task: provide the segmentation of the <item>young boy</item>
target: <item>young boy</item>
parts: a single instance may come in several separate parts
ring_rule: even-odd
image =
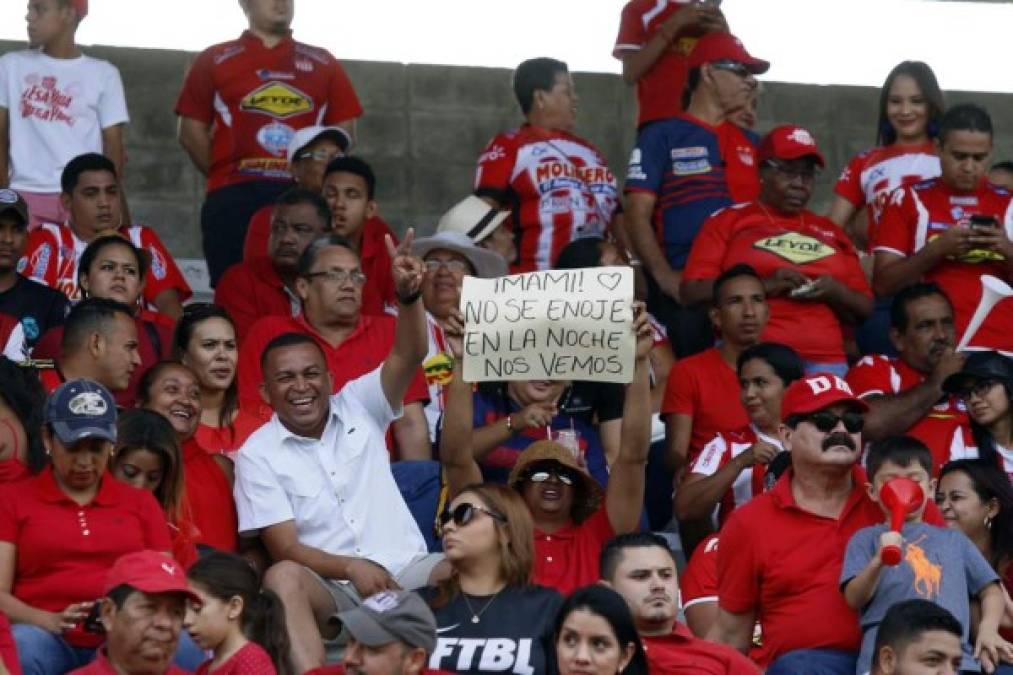
[[[936,481],[932,478],[932,458],[927,446],[913,438],[900,435],[871,445],[866,462],[869,479],[869,495],[890,516],[881,499],[881,489],[892,478],[905,477],[917,483],[924,493],[923,504],[907,517],[902,533],[891,532],[886,524],[864,528],[855,533],[848,544],[841,574],[841,588],[849,605],[859,612],[863,638],[857,673],[861,675],[870,672],[879,624],[890,607],[901,601],[918,598],[935,602],[955,615],[963,627],[963,671],[981,672],[976,658],[987,664],[996,664],[1000,654],[1013,656],[1013,647],[999,636],[998,629],[1004,610],[1004,596],[996,573],[966,536],[959,531],[934,527],[921,522],[925,506],[935,493]],[[977,641],[972,655],[969,640],[970,607],[969,598],[976,595],[981,604],[981,620],[977,628]],[[899,565],[891,567],[882,563],[882,548],[892,545],[902,547],[903,558]]]
[[[10,52],[0,58],[0,186],[17,190],[28,203],[31,217],[30,230],[45,222],[62,224],[67,216],[60,202],[60,178],[62,170],[70,159],[89,152],[103,153],[113,161],[119,174],[123,166],[123,127],[129,120],[120,74],[112,64],[82,54],[75,41],[76,29],[89,10],[87,0],[30,0],[27,15],[30,49]]]

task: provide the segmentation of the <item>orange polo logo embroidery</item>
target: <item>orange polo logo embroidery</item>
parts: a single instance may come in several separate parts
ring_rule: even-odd
[[[906,545],[905,559],[911,566],[915,576],[914,589],[922,598],[933,599],[937,597],[940,589],[942,569],[940,565],[932,563],[926,555],[924,549],[917,545],[926,537],[922,536],[917,540]]]

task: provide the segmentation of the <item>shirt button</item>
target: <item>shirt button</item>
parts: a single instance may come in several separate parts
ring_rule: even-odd
[[[90,533],[90,531],[86,529],[83,531],[83,535],[86,536],[88,536]]]
[[[551,556],[547,556],[546,559],[546,561],[550,563],[553,562],[553,558]]]

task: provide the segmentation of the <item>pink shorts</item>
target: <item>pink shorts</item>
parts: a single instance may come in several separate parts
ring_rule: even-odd
[[[30,218],[28,227],[29,231],[36,229],[43,223],[63,224],[67,220],[68,214],[62,204],[59,193],[43,193],[23,191],[18,191],[28,204]]]

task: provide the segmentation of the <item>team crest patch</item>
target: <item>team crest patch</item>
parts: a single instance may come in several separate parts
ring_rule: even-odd
[[[314,107],[312,99],[293,86],[280,82],[269,82],[258,88],[249,94],[241,101],[240,108],[245,111],[259,112],[282,119],[312,111]]]
[[[808,264],[829,257],[835,253],[835,249],[817,239],[799,233],[792,232],[768,237],[754,243],[754,248],[766,251],[795,264]]]

